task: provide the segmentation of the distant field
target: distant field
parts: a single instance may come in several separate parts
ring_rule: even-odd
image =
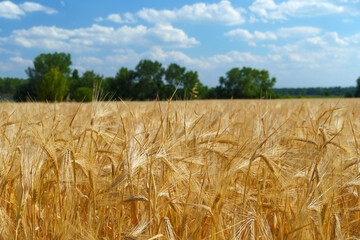
[[[296,99],[290,100],[247,100],[164,102],[95,102],[86,104],[74,103],[47,104],[43,103],[0,103],[0,239],[226,239],[354,239],[360,237],[360,167],[359,163],[360,119],[360,101],[355,99]]]

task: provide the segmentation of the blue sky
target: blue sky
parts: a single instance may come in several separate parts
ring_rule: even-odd
[[[134,68],[140,59],[150,59],[160,61],[165,67],[173,62],[192,70],[198,71],[201,81],[207,86],[217,86],[219,78],[232,68],[244,66],[268,70],[272,76],[277,78],[276,87],[353,86],[360,75],[360,0],[245,0],[239,1],[219,0],[215,1],[171,0],[141,0],[127,1],[123,0],[87,1],[63,0],[41,1],[35,0],[30,2],[18,1],[0,1],[0,77],[26,77],[24,70],[32,64],[32,60],[41,53],[62,52],[71,53],[73,66],[80,71],[92,70],[106,77],[113,76],[122,67]]]

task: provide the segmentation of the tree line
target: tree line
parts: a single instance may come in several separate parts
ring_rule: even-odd
[[[29,100],[36,101],[92,101],[94,89],[105,100],[116,100],[120,99],[131,100],[169,99],[175,91],[174,99],[227,99],[231,98],[240,99],[254,99],[263,97],[270,98],[278,98],[309,95],[314,96],[326,96],[335,95],[348,97],[353,96],[360,96],[360,88],[350,88],[346,89],[338,87],[332,88],[309,88],[287,89],[275,89],[276,78],[270,76],[268,70],[260,70],[248,67],[230,69],[225,75],[220,77],[218,86],[210,88],[201,83],[197,72],[173,63],[165,67],[160,62],[147,59],[140,60],[134,69],[129,69],[125,67],[121,67],[114,77],[105,77],[92,71],[86,71],[80,76],[78,70],[71,70],[72,61],[70,53],[41,53],[33,60],[33,67],[26,68],[27,80],[8,78],[0,79],[0,95],[13,95],[15,101],[25,101]],[[360,87],[360,77],[357,82]]]
[[[341,87],[337,86],[339,87],[320,87],[298,88],[274,88],[274,91],[277,96],[281,96],[282,98],[299,97],[297,98],[306,97],[332,97],[330,96],[337,97],[354,97],[356,92],[356,87]]]
[[[200,81],[197,71],[189,70],[173,62],[165,68],[160,62],[147,59],[140,60],[134,69],[130,69],[125,67],[121,67],[114,77],[104,77],[92,71],[86,71],[80,76],[78,70],[71,70],[72,63],[70,53],[53,53],[41,54],[34,59],[33,66],[25,70],[28,80],[17,86],[14,93],[14,99],[17,101],[25,101],[29,99],[36,101],[62,101],[66,100],[81,101],[92,101],[93,89],[105,99],[114,100],[120,99],[133,100],[169,99],[176,90],[175,99],[245,98],[258,98],[262,96],[275,96],[272,89],[276,81],[275,77],[271,79],[267,70],[259,70],[246,67],[232,69],[219,79],[219,85],[213,88],[209,88]]]

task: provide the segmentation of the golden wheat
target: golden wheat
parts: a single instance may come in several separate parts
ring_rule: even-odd
[[[360,238],[360,176],[359,172],[360,102],[354,99],[312,100],[256,100],[137,102],[49,103],[0,103],[0,239],[254,239],[323,239]]]

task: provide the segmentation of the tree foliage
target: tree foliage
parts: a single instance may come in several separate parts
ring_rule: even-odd
[[[51,101],[60,101],[67,99],[78,101],[91,101],[93,94],[93,89],[97,88],[97,93],[110,99],[152,100],[157,98],[162,99],[167,99],[171,97],[176,89],[175,99],[230,98],[258,98],[263,96],[270,97],[274,97],[273,87],[276,81],[276,78],[270,78],[268,71],[253,69],[248,67],[238,68],[234,68],[228,71],[225,76],[219,78],[219,86],[212,88],[208,88],[202,84],[197,71],[189,70],[173,62],[165,68],[160,62],[147,59],[141,59],[133,70],[123,67],[121,67],[114,77],[109,77],[105,78],[92,70],[83,72],[81,78],[77,69],[71,70],[71,54],[59,53],[53,53],[41,54],[34,59],[34,66],[25,70],[28,77],[27,83],[17,87],[14,95],[17,101],[23,101],[29,98],[32,100]],[[1,78],[0,80],[0,91],[2,86]]]
[[[227,72],[225,77],[220,77],[219,81],[220,85],[218,89],[218,93],[221,98],[259,98],[263,96],[273,96],[274,94],[272,89],[276,81],[276,78],[270,78],[268,71],[264,70],[253,69],[248,67],[243,67],[242,69],[234,68]]]
[[[16,88],[20,85],[25,84],[28,82],[24,79],[18,78],[12,78],[6,77],[4,78],[0,78],[0,94],[3,95],[11,95],[15,94]]]
[[[68,89],[67,80],[63,73],[61,72],[60,71],[58,67],[54,68],[52,68],[42,77],[42,81],[39,88],[39,99],[42,101],[62,101],[65,96],[67,93]]]
[[[96,89],[97,92],[102,93],[103,91],[103,85],[104,77],[96,73],[92,70],[93,71],[87,71],[83,73],[82,77],[79,77],[78,72],[77,70],[74,70],[70,79],[69,86],[69,90],[70,98],[76,101],[77,97],[73,97],[74,92],[75,93],[77,89],[84,87],[91,89]]]
[[[183,82],[186,69],[185,67],[181,67],[177,64],[175,63],[171,63],[167,68],[165,72],[165,79],[166,81],[170,86],[177,87],[180,82],[181,82],[182,88],[184,84],[184,82]]]
[[[26,69],[25,71],[28,76],[29,82],[24,86],[18,88],[20,89],[16,91],[16,96],[15,100],[19,101],[23,101],[29,97],[33,100],[41,100],[44,98],[43,87],[41,87],[45,77],[45,75],[54,70],[51,69],[57,69],[57,72],[61,73],[64,78],[68,78],[71,71],[70,67],[72,63],[70,54],[63,53],[59,53],[55,52],[55,53],[40,54],[34,59],[33,64],[35,66]]]
[[[124,67],[122,67],[116,74],[114,78],[108,78],[106,79],[105,88],[109,90],[111,92],[110,96],[114,99],[118,100],[119,99],[129,99],[133,98],[135,72]]]
[[[356,91],[356,87],[342,87],[339,86],[335,87],[319,87],[297,88],[275,88],[273,89],[275,94],[283,98],[287,96],[288,97],[304,96],[305,97],[323,97],[332,96],[343,97],[341,96],[348,97],[352,97]]]
[[[87,102],[91,102],[92,100],[93,92],[92,88],[86,87],[78,87],[73,94],[72,99],[78,102],[82,102],[80,101]]]
[[[161,64],[157,61],[153,61],[146,59],[140,61],[135,68],[135,87],[134,85],[135,90],[136,98],[140,100],[155,99],[160,92],[164,84],[163,82],[163,78],[165,71]]]
[[[356,89],[354,95],[356,97],[360,97],[360,76],[356,81]]]

